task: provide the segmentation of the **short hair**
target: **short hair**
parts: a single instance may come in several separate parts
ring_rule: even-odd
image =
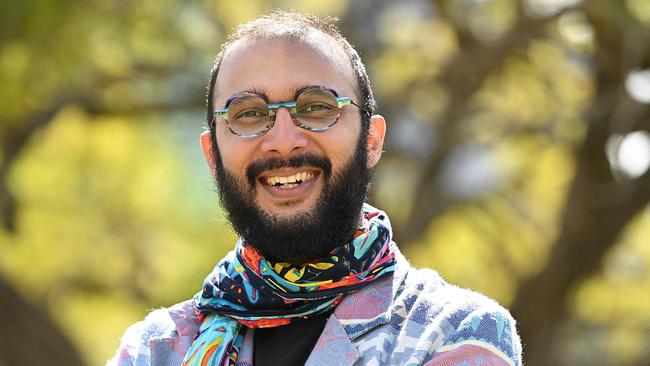
[[[348,57],[357,81],[357,92],[360,99],[358,103],[369,113],[360,113],[363,132],[367,133],[369,126],[370,115],[375,114],[376,104],[370,84],[366,69],[354,47],[341,35],[337,25],[338,19],[331,17],[322,18],[311,15],[306,15],[291,11],[275,10],[270,13],[238,26],[228,37],[214,61],[207,90],[207,124],[213,140],[213,146],[216,147],[216,141],[215,128],[212,122],[214,110],[214,97],[217,78],[221,64],[226,54],[235,42],[242,39],[264,39],[285,38],[303,40],[313,31],[319,31],[332,38],[343,50]]]

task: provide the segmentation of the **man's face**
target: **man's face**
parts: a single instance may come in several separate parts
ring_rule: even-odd
[[[362,131],[359,110],[353,106],[347,106],[341,112],[339,122],[324,132],[312,132],[295,126],[288,111],[282,108],[278,111],[274,127],[260,137],[242,138],[231,133],[223,122],[217,122],[215,131],[219,152],[218,157],[210,159],[211,152],[206,147],[206,138],[202,136],[203,151],[216,169],[221,200],[236,231],[264,255],[272,259],[301,261],[320,256],[349,239],[359,219],[359,208],[364,199],[369,181],[368,167],[375,164],[376,137],[371,132],[371,143]],[[253,91],[266,95],[270,102],[292,101],[298,89],[311,85],[325,86],[333,89],[341,96],[351,96],[356,102],[355,79],[349,62],[341,47],[323,46],[333,43],[331,39],[317,34],[312,45],[301,41],[282,40],[245,42],[236,42],[223,60],[216,85],[215,108],[223,108],[227,99],[242,92]],[[297,176],[301,183],[282,186],[272,184],[285,179],[292,181]],[[373,154],[368,158],[368,146],[372,144]]]

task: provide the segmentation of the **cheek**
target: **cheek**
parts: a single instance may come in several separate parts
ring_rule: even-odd
[[[230,148],[226,151],[222,151],[222,160],[224,167],[232,173],[237,175],[241,175],[244,173],[245,169],[248,164],[245,158],[246,154],[243,149],[239,148]]]
[[[329,152],[331,161],[333,165],[337,167],[336,169],[339,170],[348,164],[353,157],[357,147],[359,140],[358,135],[353,136],[348,136],[344,139],[338,139],[334,141],[329,145],[333,147]]]
[[[221,162],[226,169],[230,172],[239,175],[243,165],[243,158],[246,154],[245,150],[245,146],[242,146],[241,141],[236,140],[237,136],[232,135],[226,128],[225,132],[223,126],[218,126],[216,132],[216,139],[221,157]]]

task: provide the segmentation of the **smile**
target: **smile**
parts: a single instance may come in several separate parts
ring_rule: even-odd
[[[313,180],[317,174],[312,171],[304,171],[293,174],[284,176],[280,175],[269,176],[260,178],[261,182],[267,185],[284,189],[291,189],[297,187],[299,184]]]

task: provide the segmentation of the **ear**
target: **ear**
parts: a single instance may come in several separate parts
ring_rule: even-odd
[[[212,150],[212,145],[211,136],[209,131],[204,131],[200,136],[200,142],[202,151],[210,168],[211,173],[214,174],[216,171],[216,167],[217,163],[216,160],[215,155]]]
[[[367,164],[368,168],[374,167],[380,159],[383,151],[383,146],[386,129],[386,122],[383,116],[379,115],[373,115],[369,122],[369,127],[367,143]]]

